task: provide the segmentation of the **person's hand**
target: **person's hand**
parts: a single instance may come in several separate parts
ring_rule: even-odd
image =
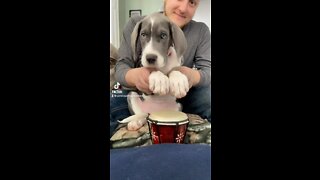
[[[127,82],[130,86],[134,86],[139,90],[147,94],[151,94],[152,92],[149,88],[149,77],[151,73],[154,69],[143,67],[139,67],[141,68],[135,68],[128,71],[125,77]]]

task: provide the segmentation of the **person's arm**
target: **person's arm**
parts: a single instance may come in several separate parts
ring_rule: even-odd
[[[131,34],[133,30],[135,25],[138,21],[138,19],[130,18],[123,31],[121,43],[118,51],[119,55],[118,61],[115,68],[115,77],[116,81],[120,83],[122,86],[129,87],[133,87],[135,86],[131,83],[128,84],[125,77],[128,71],[133,68],[135,67],[135,63],[132,57],[131,40]]]
[[[198,83],[193,86],[207,86],[211,85],[211,38],[211,34],[209,29],[203,22],[201,28],[201,35],[200,42],[197,48],[195,58],[195,66],[201,77]]]
[[[190,35],[194,35],[199,36],[200,34],[200,37],[194,37],[191,39],[197,39],[200,41],[193,41],[189,42],[188,46],[192,46],[192,50],[194,45],[196,49],[193,60],[193,64],[194,64],[196,69],[184,66],[179,67],[175,68],[186,75],[189,81],[189,85],[190,87],[195,86],[206,86],[210,85],[211,81],[211,34],[208,27],[203,23],[197,23],[191,31],[194,33],[192,33],[188,34]],[[200,32],[193,32],[193,31],[197,30],[200,25]]]

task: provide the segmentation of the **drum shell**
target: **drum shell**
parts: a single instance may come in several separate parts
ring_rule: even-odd
[[[184,141],[186,134],[187,128],[189,123],[188,119],[178,122],[167,122],[163,123],[156,120],[150,119],[149,116],[147,117],[150,134],[151,139],[153,144],[170,143],[180,143],[180,144],[184,143]]]

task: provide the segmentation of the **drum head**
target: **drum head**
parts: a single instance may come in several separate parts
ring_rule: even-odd
[[[181,124],[185,124],[189,122],[188,120],[188,116],[184,113],[179,111],[165,110],[161,111],[155,112],[149,114],[148,119],[149,121],[154,122],[158,124],[169,125],[176,125],[178,122],[179,126]]]

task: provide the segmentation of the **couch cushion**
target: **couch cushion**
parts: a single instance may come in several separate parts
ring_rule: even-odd
[[[120,124],[116,129],[114,134],[110,140],[111,148],[122,148],[133,147],[148,146],[152,144],[151,142],[148,124],[146,124],[137,131],[130,131],[126,129],[127,124]],[[184,143],[189,144],[207,144],[211,145],[211,123],[197,115],[191,114],[187,114],[190,122],[189,123]]]

